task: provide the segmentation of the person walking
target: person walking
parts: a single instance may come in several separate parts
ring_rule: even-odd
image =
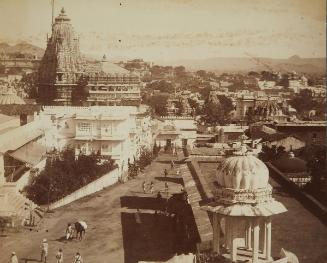
[[[142,184],[143,193],[146,193],[146,183],[144,180]]]
[[[155,211],[156,212],[158,211],[160,214],[162,210],[162,196],[160,190],[157,194],[156,201],[157,199],[157,207]]]
[[[168,173],[167,169],[165,167],[164,172],[165,177],[167,177]]]
[[[66,240],[68,240],[72,238],[73,236],[73,229],[71,224],[69,222],[68,225],[66,229]]]
[[[154,184],[151,180],[150,187],[150,193],[153,194],[154,192]]]
[[[168,191],[169,189],[168,184],[169,183],[165,182],[165,192],[168,198]]]
[[[46,263],[48,254],[48,246],[47,239],[43,239],[43,241],[41,245],[41,260],[39,261]]]
[[[56,255],[56,262],[59,263],[63,263],[63,252],[61,248],[60,247]]]
[[[79,252],[77,252],[74,260],[74,263],[83,263],[83,260]]]
[[[174,162],[175,161],[171,160],[171,169],[174,169]]]
[[[14,252],[12,252],[10,260],[10,263],[18,263],[18,259],[16,253]]]

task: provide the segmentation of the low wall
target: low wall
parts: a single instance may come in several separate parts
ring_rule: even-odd
[[[319,218],[320,218],[322,222],[326,225],[327,225],[327,208],[313,197],[302,190],[293,182],[273,165],[271,163],[267,163],[267,165],[270,171],[270,176],[271,176],[280,184],[288,189],[295,197],[295,198],[299,200],[304,207],[310,211]]]
[[[26,186],[30,183],[31,177],[30,172],[31,174],[31,169],[30,169],[24,173],[20,178],[20,179],[15,182],[16,183],[16,187],[17,191],[21,191]],[[46,164],[46,159],[43,159],[42,161],[32,168],[38,168],[40,172],[41,171],[43,170]]]
[[[86,196],[90,195],[118,182],[120,176],[120,172],[118,168],[116,168],[116,169],[106,174],[94,181],[90,183],[76,191],[57,201],[51,204],[50,203],[49,209],[53,209],[61,207]]]

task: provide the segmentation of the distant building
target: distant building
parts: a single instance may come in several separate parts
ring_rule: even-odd
[[[279,132],[295,135],[305,141],[307,145],[316,144],[321,144],[325,145],[327,137],[326,136],[326,122],[324,121],[296,121],[290,122],[292,121],[288,122],[280,122],[274,125],[275,129]]]
[[[283,156],[275,161],[273,163],[274,166],[281,172],[291,181],[300,187],[303,187],[312,180],[309,172],[307,168],[307,163],[303,160],[299,158],[294,156],[293,152],[290,152],[287,156]]]
[[[169,148],[174,146],[179,147],[193,146],[196,140],[197,127],[194,119],[190,117],[178,116],[166,116],[168,117],[163,117],[157,122],[159,122],[156,134],[155,140],[156,144],[165,147]]]
[[[263,90],[268,89],[274,88],[276,86],[276,82],[274,81],[273,81],[262,80],[258,81],[258,84],[259,88]]]
[[[280,106],[279,97],[265,97],[247,96],[243,95],[238,97],[236,101],[236,106],[235,119],[240,120],[246,120],[250,117],[253,118],[253,121],[268,120],[284,120],[288,117],[284,115],[282,107]]]
[[[294,135],[291,135],[279,133],[275,133],[268,136],[262,139],[262,144],[267,146],[269,147],[276,146],[276,148],[281,147],[279,146],[284,147],[285,151],[288,152],[303,149],[306,145],[305,141],[304,141],[300,138]]]

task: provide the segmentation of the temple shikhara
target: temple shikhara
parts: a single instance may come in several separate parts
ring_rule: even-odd
[[[52,32],[51,36],[47,41],[47,47],[39,69],[39,85],[38,89],[39,99],[43,104],[66,105],[82,105],[86,106],[101,105],[122,105],[135,106],[139,105],[141,100],[140,91],[141,82],[138,76],[119,66],[108,61],[104,55],[101,61],[87,61],[81,54],[79,47],[79,40],[75,33],[70,19],[66,14],[65,10],[62,8],[61,12],[52,25]]]

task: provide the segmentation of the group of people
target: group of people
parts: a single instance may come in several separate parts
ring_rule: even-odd
[[[65,233],[65,238],[66,240],[70,240],[74,238],[74,232],[76,232],[76,239],[82,240],[85,235],[86,230],[87,226],[85,222],[83,221],[79,221],[81,222],[75,222],[74,227],[73,227],[71,223],[68,223]]]
[[[143,181],[142,185],[143,193],[147,193],[149,189],[149,191],[152,195],[154,192],[154,183],[152,180],[149,185],[145,182],[147,181]]]
[[[48,239],[43,239],[41,246],[40,245],[41,251],[41,257],[40,262],[45,263],[47,262],[49,246],[47,240]],[[56,260],[56,263],[63,263],[64,256],[63,251],[61,248],[59,248],[55,256]],[[74,261],[73,263],[83,263],[83,260],[81,255],[78,251],[75,256]],[[10,263],[19,263],[17,255],[15,252],[12,252],[11,256]]]

